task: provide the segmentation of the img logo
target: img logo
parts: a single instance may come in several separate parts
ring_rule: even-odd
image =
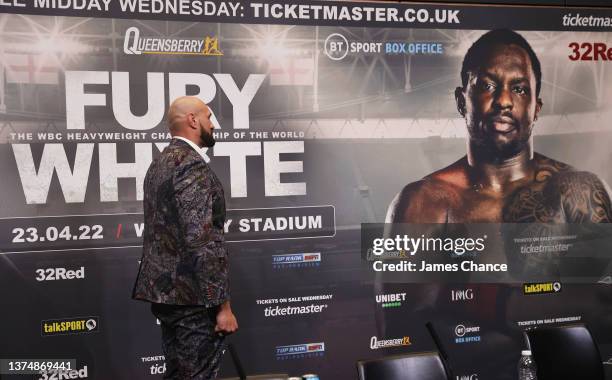
[[[473,289],[469,288],[467,289],[451,290],[451,299],[453,302],[462,301],[466,301],[473,300],[474,298],[474,294]]]
[[[277,360],[281,360],[296,359],[314,357],[320,357],[324,355],[325,347],[324,342],[320,342],[316,343],[312,343],[292,345],[282,346],[276,346],[276,356]]]
[[[207,36],[203,39],[181,38],[145,37],[141,37],[140,30],[136,27],[131,27],[126,30],[124,40],[124,53],[130,55],[153,54],[188,55],[221,56],[224,54],[219,47],[219,42],[217,37],[211,37]]]
[[[300,253],[280,255],[272,255],[272,264],[274,269],[291,268],[312,267],[319,266],[321,261],[321,252],[314,252],[312,253]]]
[[[455,380],[477,380],[479,379],[477,374],[472,374],[470,375],[461,375],[455,376]]]

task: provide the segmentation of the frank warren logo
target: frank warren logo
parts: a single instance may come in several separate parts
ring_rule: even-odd
[[[406,297],[406,293],[394,293],[390,294],[379,294],[375,296],[376,303],[382,306],[382,308],[396,308],[401,306],[404,301],[405,303]]]
[[[44,320],[41,323],[41,332],[42,336],[48,336],[61,335],[85,333],[93,333],[99,331],[99,317],[95,316],[91,316],[87,317],[79,317],[62,319]]]
[[[462,301],[470,301],[474,299],[474,293],[473,289],[469,288],[467,289],[463,289],[451,290],[451,301],[455,302]]]
[[[481,342],[480,330],[480,326],[466,326],[461,324],[456,326],[454,331],[456,336],[455,343],[459,344],[466,343]]]
[[[541,294],[556,293],[561,292],[562,286],[560,282],[547,282],[543,283],[529,283],[523,284],[523,291],[525,295]]]
[[[375,350],[375,349],[388,348],[395,347],[408,346],[412,344],[409,336],[405,336],[400,338],[388,339],[379,340],[376,336],[372,336],[370,340],[370,349]]]
[[[281,346],[276,346],[276,356],[277,360],[300,359],[298,358],[316,357],[323,356],[325,349],[325,342],[319,342],[317,343],[310,343],[293,345]]]
[[[82,367],[69,370],[55,370],[45,371],[41,372],[40,376],[37,380],[51,380],[74,379],[83,379],[88,378],[88,365],[83,365]]]
[[[181,38],[145,37],[141,37],[140,30],[136,27],[131,27],[126,30],[124,40],[124,53],[130,55],[153,54],[188,55],[220,56],[224,53],[220,50],[218,38],[207,36],[201,39]]]
[[[274,269],[293,268],[309,267],[313,267],[320,266],[321,260],[321,252],[314,252],[310,253],[301,253],[278,255],[272,255],[272,264]]]

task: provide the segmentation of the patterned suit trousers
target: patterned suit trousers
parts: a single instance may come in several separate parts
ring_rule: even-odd
[[[160,320],[162,333],[162,348],[165,356],[166,370],[163,379],[182,380],[200,380],[215,379],[219,370],[221,359],[226,347],[225,338],[214,332],[218,307],[207,308],[202,306],[189,306],[171,305],[151,303],[151,312]]]

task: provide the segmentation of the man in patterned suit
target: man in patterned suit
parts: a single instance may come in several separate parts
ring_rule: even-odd
[[[224,351],[223,336],[238,330],[237,321],[230,307],[228,274],[228,254],[224,240],[225,203],[222,185],[200,152],[200,148],[213,146],[215,142],[212,134],[211,111],[202,101],[195,97],[180,97],[172,103],[168,112],[168,123],[173,140],[151,164],[146,175],[144,186],[144,218],[145,224],[142,259],[132,298],[151,302],[152,313],[161,321],[162,345],[166,362],[165,379],[214,379],[218,371],[221,357]]]

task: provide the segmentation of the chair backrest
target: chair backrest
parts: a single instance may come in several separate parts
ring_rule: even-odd
[[[603,380],[605,376],[601,357],[598,349],[587,327],[582,324],[559,327],[542,327],[526,331],[526,333],[537,368],[537,374],[538,380],[574,380],[578,379]]]
[[[441,358],[437,352],[424,352],[418,353],[390,356],[382,358],[369,360],[363,360],[356,362],[360,380],[448,380],[446,374]]]

